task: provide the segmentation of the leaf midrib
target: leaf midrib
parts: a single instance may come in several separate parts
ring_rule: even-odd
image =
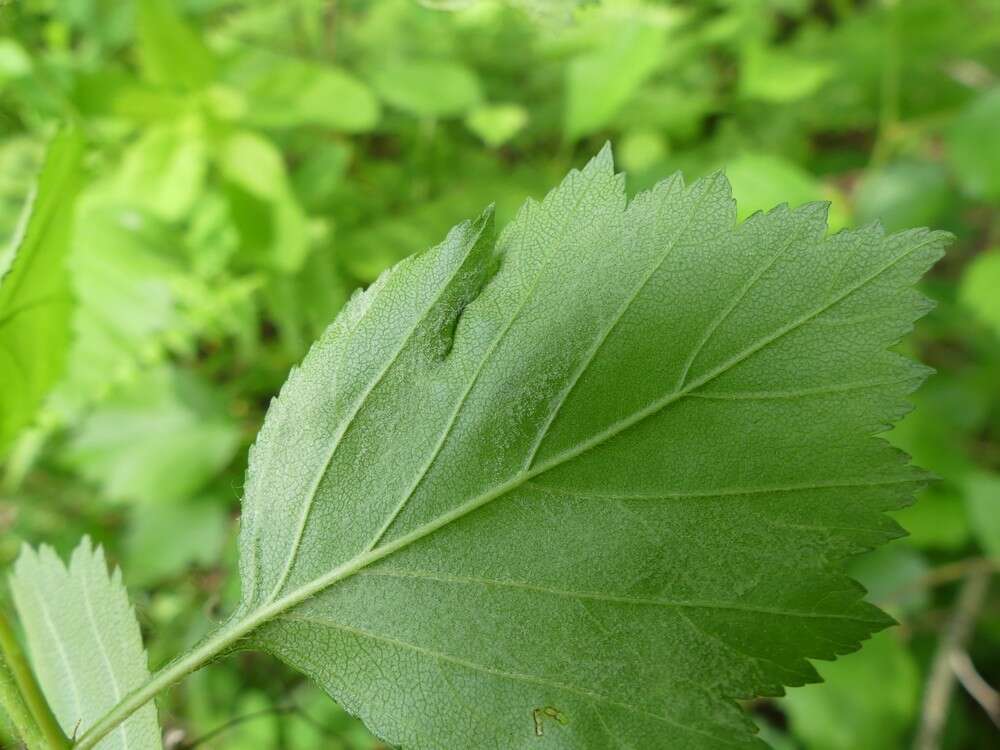
[[[81,719],[83,715],[83,705],[78,686],[75,680],[75,676],[70,659],[49,611],[46,600],[38,588],[32,588],[31,595],[35,597],[45,625],[56,647],[56,651],[66,676],[66,682],[69,686],[71,695],[75,706],[77,719]],[[23,586],[21,590],[27,590]],[[41,564],[39,561],[39,571]]]
[[[115,703],[121,700],[122,692],[118,679],[112,664],[100,629],[97,624],[91,597],[90,587],[87,581],[87,571],[81,571],[80,581],[88,623],[97,643],[103,666],[107,674]],[[122,742],[122,747],[126,749],[130,747],[127,728],[129,722],[123,722],[118,728]]]
[[[436,460],[453,429],[461,412],[486,365],[521,315],[537,289],[548,267],[548,261],[555,251],[551,249],[536,274],[529,289],[523,294],[518,305],[500,332],[493,340],[469,380],[454,408],[444,429],[435,444],[428,459],[420,469],[405,495],[397,504],[362,551],[366,553],[375,548],[397,519],[426,478],[429,470]],[[573,216],[579,208],[587,191],[581,191],[571,210],[567,212],[561,228],[559,240],[552,243],[552,247],[558,248],[566,239],[570,225],[569,217]]]
[[[809,322],[870,283],[911,255],[938,240],[934,236],[908,249],[836,296],[765,336],[681,389],[651,402],[648,406],[617,422],[590,438],[525,471],[520,472],[491,490],[470,499],[394,540],[358,555],[283,596],[250,612],[228,632],[232,642],[289,609],[374,563],[426,537],[440,529],[522,486],[530,480],[602,444],[714,380],[766,347]]]
[[[398,569],[380,567],[374,570],[359,571],[359,575],[368,575],[379,577],[422,580],[443,583],[475,585],[487,588],[507,588],[533,592],[558,597],[606,602],[627,605],[687,609],[707,609],[812,619],[843,620],[876,626],[881,620],[871,619],[840,613],[827,613],[815,611],[792,610],[730,602],[689,599],[666,599],[651,597],[637,597],[604,593],[599,591],[582,591],[562,589],[515,580],[493,579],[470,576],[457,576],[420,570]]]

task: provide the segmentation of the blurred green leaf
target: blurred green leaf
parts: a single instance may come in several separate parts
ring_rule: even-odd
[[[440,195],[404,208],[386,212],[370,223],[337,235],[337,247],[345,269],[358,279],[367,282],[373,281],[384,270],[421,247],[431,245],[462,217],[475,212],[491,201],[495,202],[499,224],[509,220],[527,195],[539,192],[546,175],[511,169],[507,174],[497,174],[481,164],[482,174],[489,174],[490,180],[479,180],[475,173],[452,180],[455,184]]]
[[[296,275],[283,275],[271,281],[265,293],[269,309],[277,325],[291,359],[298,360],[305,354],[312,341],[318,337],[334,319],[349,297],[352,286],[328,248],[317,248],[306,260],[302,269]]]
[[[811,750],[881,750],[901,746],[918,706],[920,688],[919,673],[913,660],[895,632],[885,632],[874,636],[864,647],[864,658],[842,659],[832,663],[819,663],[816,667],[825,682],[791,689],[783,702],[790,715],[792,732]]]
[[[665,33],[662,28],[636,20],[627,20],[612,26],[602,33],[593,48],[574,58],[567,67],[566,84],[565,135],[571,141],[596,132],[608,124],[615,115],[638,90],[662,61],[665,47]]]
[[[131,73],[112,67],[82,71],[74,79],[70,95],[75,106],[88,117],[109,117],[126,119],[149,126],[158,125],[190,113],[198,103],[180,91],[168,90],[140,79]]]
[[[45,151],[45,143],[22,134],[0,140],[0,238],[2,238],[0,257],[9,250],[9,245],[13,243],[15,234],[23,217],[26,199],[30,195],[44,161]]]
[[[300,270],[309,250],[310,240],[307,219],[292,190],[282,153],[266,138],[250,130],[243,130],[231,133],[221,145],[218,160],[220,172],[229,184],[230,211],[241,238],[245,255],[255,266],[289,272]]]
[[[137,210],[119,207],[96,189],[81,197],[70,261],[73,288],[78,304],[73,319],[74,338],[71,346],[66,376],[53,393],[49,406],[62,420],[72,420],[123,382],[127,381],[143,368],[162,358],[169,349],[168,338],[171,331],[182,327],[180,305],[174,288],[183,271],[178,255],[178,237],[160,221]]]
[[[625,104],[613,121],[623,129],[638,129],[659,128],[665,135],[686,139],[696,137],[706,118],[712,111],[714,100],[713,94],[703,88],[684,87],[669,83],[652,82],[640,89],[638,93]]]
[[[31,58],[23,47],[14,39],[0,37],[0,88],[8,80],[29,75],[32,70]]]
[[[969,104],[953,123],[948,133],[948,153],[953,167],[963,187],[975,197],[993,201],[1000,201],[1000,129],[997,125],[1000,120],[1000,88],[996,88],[983,94]]]
[[[131,586],[145,586],[182,574],[192,566],[210,566],[219,563],[229,527],[229,520],[225,504],[212,497],[203,497],[190,501],[147,503],[137,507],[124,542],[125,554],[125,574]]]
[[[966,437],[982,424],[988,413],[990,395],[957,378],[932,378],[912,398],[914,409],[902,419],[886,437],[893,445],[898,446],[912,456],[915,463],[950,481],[960,480],[973,466],[965,443]]]
[[[926,608],[930,600],[926,588],[918,584],[929,571],[929,565],[924,555],[904,541],[895,541],[887,545],[867,553],[851,561],[849,567],[851,574],[864,586],[868,593],[867,599],[879,605],[895,616],[912,614]]]
[[[756,723],[759,731],[758,738],[763,741],[770,750],[800,750],[798,744],[786,733],[768,723],[764,720],[758,719]]]
[[[807,97],[817,92],[834,74],[834,67],[830,63],[805,59],[785,50],[767,47],[761,44],[751,44],[743,52],[740,83],[740,91],[743,96],[773,103],[786,103]]]
[[[969,475],[964,482],[965,498],[973,533],[986,553],[995,559],[1000,560],[1000,475],[981,472],[976,472]]]
[[[64,451],[63,461],[80,475],[99,485],[108,498],[148,503],[178,501],[193,496],[233,458],[240,437],[237,427],[224,410],[224,402],[211,387],[189,372],[161,367],[142,374],[132,382],[122,386],[79,423]]]
[[[237,86],[249,103],[244,119],[250,125],[267,128],[277,128],[313,125],[348,132],[363,132],[374,128],[379,118],[379,103],[365,84],[342,69],[328,64],[279,55],[259,50],[243,52],[227,71],[226,79]]]
[[[627,131],[623,139],[619,150],[622,165],[627,171],[641,172],[657,164],[668,153],[668,147],[664,138],[656,131],[645,129]]]
[[[213,54],[206,45],[195,28],[186,22],[179,11],[178,5],[170,0],[139,0],[137,28],[138,57],[146,78],[152,82],[170,87],[197,90],[207,85],[215,76],[216,62]]]
[[[993,250],[977,255],[966,268],[960,284],[959,295],[961,302],[1000,335],[1000,250]]]
[[[24,209],[20,224],[7,248],[0,253],[0,383],[0,453],[4,452],[18,433],[31,422],[43,400],[62,374],[70,341],[70,319],[73,305],[67,261],[72,234],[75,198],[79,187],[83,141],[77,133],[64,132],[52,141],[37,185]]]
[[[332,209],[337,189],[343,185],[352,160],[353,149],[348,144],[339,142],[324,142],[312,148],[307,159],[291,174],[295,193],[308,210],[327,214]]]
[[[953,188],[943,167],[930,162],[902,161],[865,174],[855,193],[856,218],[859,225],[879,219],[889,231],[898,231],[909,226],[930,226],[941,225],[955,205]]]
[[[802,168],[780,156],[762,153],[746,152],[728,162],[725,167],[725,172],[733,187],[733,194],[738,206],[738,218],[743,220],[756,211],[766,210],[779,203],[786,203],[793,207],[815,201],[830,201],[829,227],[831,231],[843,228],[847,223],[846,209],[842,198],[835,190],[826,187]]]
[[[136,13],[135,2],[117,2],[113,0],[47,0],[41,4],[23,3],[37,7],[51,8],[53,15],[51,22],[54,26],[61,21],[67,28],[79,32],[90,43],[97,42],[102,48],[112,49],[126,42],[133,31]]]
[[[442,118],[460,115],[474,108],[481,99],[479,82],[474,72],[462,64],[452,61],[422,59],[396,59],[379,64],[370,74],[372,83],[378,93],[386,103],[407,113],[427,118]]]
[[[465,120],[466,126],[489,146],[496,147],[508,141],[522,129],[528,121],[528,113],[524,107],[516,104],[491,104],[480,106],[469,112]]]
[[[907,541],[918,548],[957,551],[964,546],[969,537],[969,521],[960,492],[952,487],[950,483],[934,482],[919,494],[917,500],[913,505],[892,514],[909,535]]]
[[[113,177],[109,193],[121,203],[143,209],[167,221],[177,221],[187,216],[201,198],[208,168],[208,146],[196,122],[153,127],[145,131],[139,140],[126,150],[120,169]]]

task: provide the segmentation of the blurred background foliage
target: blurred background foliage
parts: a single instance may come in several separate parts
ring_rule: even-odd
[[[84,171],[68,258],[74,303],[65,369],[31,427],[7,448],[0,492],[0,565],[11,561],[22,541],[50,541],[64,552],[89,532],[124,569],[155,666],[203,634],[235,602],[234,545],[246,452],[279,385],[350,294],[403,256],[436,243],[450,227],[495,200],[503,223],[527,195],[538,197],[609,138],[635,192],[681,168],[690,179],[725,165],[743,217],[781,202],[830,201],[833,230],[879,219],[890,229],[929,224],[955,232],[958,240],[925,284],[938,305],[903,346],[939,371],[914,398],[917,408],[889,437],[940,477],[913,507],[896,515],[911,535],[856,561],[856,575],[902,625],[875,638],[857,655],[818,667],[827,681],[748,705],[773,747],[854,750],[910,747],[933,711],[945,708],[941,748],[997,747],[988,685],[1000,683],[1000,600],[979,585],[1000,562],[1000,3],[995,0],[689,0],[685,1],[459,0],[6,0],[0,4],[0,243],[12,237],[53,132],[71,123],[85,138]],[[261,655],[240,655],[203,670],[161,699],[168,748],[377,748],[365,729],[300,677]],[[970,633],[947,651],[956,609],[970,615]]]

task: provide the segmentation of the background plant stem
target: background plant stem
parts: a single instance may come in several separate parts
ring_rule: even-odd
[[[974,624],[985,599],[990,583],[990,571],[974,570],[966,578],[958,597],[953,615],[941,640],[933,662],[924,697],[921,725],[914,746],[915,750],[938,750],[947,719],[955,678],[951,664],[953,655],[963,651],[972,633]]]
[[[16,686],[19,696],[30,713],[38,730],[44,739],[44,746],[50,750],[69,750],[71,743],[63,732],[49,706],[22,651],[11,626],[5,614],[0,611],[0,651],[13,679],[12,687]],[[27,736],[21,736],[31,746]]]
[[[24,701],[11,673],[4,660],[0,657],[0,705],[10,719],[14,732],[25,744],[31,750],[45,748],[44,739]]]

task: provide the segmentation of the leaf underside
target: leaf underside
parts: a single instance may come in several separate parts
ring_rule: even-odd
[[[118,569],[109,577],[103,549],[94,547],[86,536],[74,551],[67,567],[51,547],[43,546],[37,551],[25,545],[16,563],[10,581],[16,609],[25,630],[31,663],[45,696],[66,736],[77,737],[132,690],[147,682],[150,675],[138,625]],[[156,750],[162,747],[155,707],[151,702],[127,719],[97,745],[98,750]]]
[[[442,244],[393,268],[350,303],[290,378],[271,408],[250,460],[240,544],[244,602],[227,626],[310,676],[389,743],[416,748],[704,748],[761,746],[734,699],[773,694],[818,678],[806,658],[833,659],[891,622],[842,570],[841,560],[900,535],[884,511],[906,505],[924,476],[876,434],[900,417],[927,369],[888,350],[930,306],[911,286],[941,254],[949,236],[921,229],[887,236],[877,225],[826,236],[826,205],[781,206],[737,225],[728,182],[720,173],[686,186],[678,174],[629,202],[607,148],[538,203],[530,201],[497,238],[490,213],[455,228]]]

